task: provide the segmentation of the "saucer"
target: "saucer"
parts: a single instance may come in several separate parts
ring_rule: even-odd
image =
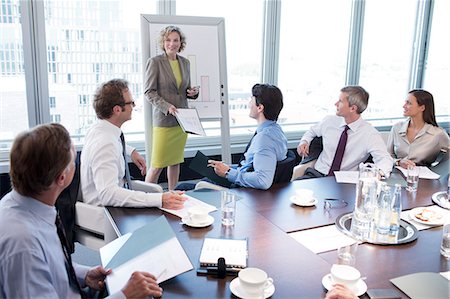
[[[191,221],[189,217],[190,216],[186,216],[181,219],[182,223],[188,226],[197,228],[209,226],[209,225],[213,224],[214,220],[214,218],[210,215],[209,214],[204,222],[196,223]]]
[[[367,286],[363,279],[359,279],[354,289],[352,290],[355,294],[358,297],[364,294],[367,290]],[[333,286],[333,281],[331,275],[332,274],[328,274],[324,276],[322,280],[322,285],[326,288],[324,289],[330,290]]]
[[[299,200],[296,195],[294,195],[290,197],[290,201],[296,205],[306,207],[313,206],[317,204],[318,200],[316,198],[312,198],[312,200],[310,201]]]
[[[232,293],[236,296],[240,298],[251,299],[258,299],[261,297],[254,295],[250,295],[246,294],[246,291],[242,289],[240,285],[239,278],[234,278],[230,283],[230,289]],[[275,288],[274,284],[272,284],[264,290],[264,298],[268,298],[272,296],[275,292]]]

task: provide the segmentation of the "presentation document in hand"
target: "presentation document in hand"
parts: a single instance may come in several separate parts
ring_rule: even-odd
[[[203,136],[207,136],[202,126],[197,110],[194,108],[177,108],[177,111],[175,115],[180,125],[184,132]]]

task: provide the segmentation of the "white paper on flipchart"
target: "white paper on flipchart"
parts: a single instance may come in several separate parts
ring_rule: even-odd
[[[335,225],[329,225],[327,226],[305,230],[297,232],[289,233],[288,235],[301,244],[316,254],[329,251],[335,250],[340,247],[349,245],[355,243],[355,240],[347,236],[343,233],[339,231]]]
[[[182,196],[187,197],[187,199],[184,203],[184,207],[182,209],[176,210],[163,208],[159,208],[162,210],[177,216],[181,218],[188,216],[188,209],[195,206],[199,206],[203,207],[209,212],[215,211],[218,209],[214,206],[206,203],[191,196],[185,194]]]

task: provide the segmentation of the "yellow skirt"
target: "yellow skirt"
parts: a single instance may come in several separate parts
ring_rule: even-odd
[[[154,168],[163,168],[171,165],[175,165],[184,162],[184,150],[187,138],[187,134],[182,130],[180,126],[174,127],[153,127],[152,148],[151,166]]]

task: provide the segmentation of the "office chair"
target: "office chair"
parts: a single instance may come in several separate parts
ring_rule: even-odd
[[[295,153],[293,150],[288,150],[287,155],[287,156],[284,160],[277,162],[276,168],[272,185],[278,183],[282,183],[289,182],[291,179],[293,171],[294,168],[297,163],[297,161]]]

